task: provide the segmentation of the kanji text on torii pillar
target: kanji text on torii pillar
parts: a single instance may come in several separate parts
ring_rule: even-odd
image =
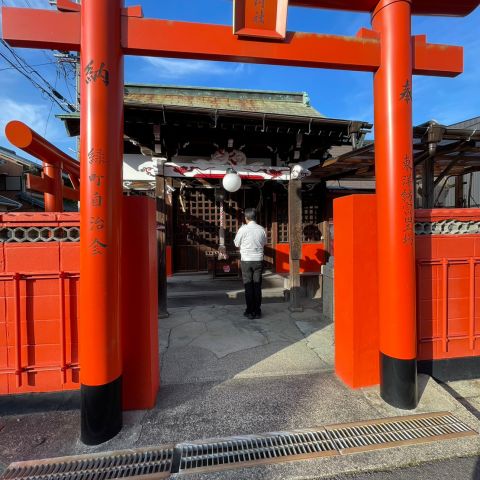
[[[141,7],[123,8],[123,0],[83,0],[81,6],[67,0],[57,0],[58,11],[3,8],[3,37],[11,46],[81,51],[81,239],[80,356],[82,391],[82,439],[87,443],[100,443],[115,435],[122,426],[121,384],[122,374],[119,325],[121,183],[123,127],[123,55],[138,55],[230,61],[374,72],[378,218],[382,218],[382,227],[379,231],[379,286],[381,387],[383,398],[394,405],[412,409],[417,403],[415,354],[415,291],[413,231],[412,147],[411,142],[412,74],[423,75],[454,76],[463,71],[463,53],[461,47],[428,44],[424,36],[411,37],[410,22],[411,14],[466,15],[478,5],[478,0],[459,0],[448,3],[431,0],[239,0],[235,1],[235,36],[228,26],[209,25],[142,18]],[[363,29],[354,37],[286,32],[288,4],[298,6],[371,12],[373,30]],[[90,230],[92,220],[103,228]]]

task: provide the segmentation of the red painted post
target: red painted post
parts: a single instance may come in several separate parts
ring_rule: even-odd
[[[81,225],[79,354],[81,367],[81,438],[84,443],[92,445],[101,443],[115,436],[122,428],[122,376],[120,322],[120,258],[122,191],[123,113],[123,54],[121,48],[121,10],[124,0],[81,0],[81,107]]]
[[[63,212],[63,189],[62,172],[60,167],[49,163],[43,162],[43,177],[49,179],[51,183],[52,191],[44,194],[45,212]]]
[[[416,362],[415,255],[412,141],[412,52],[411,29],[411,0],[380,0],[372,15],[372,26],[381,36],[381,55],[380,66],[374,76],[374,90],[375,108],[374,113],[378,243],[379,326],[380,330],[380,381],[382,398],[390,404],[399,408],[414,409],[418,403]]]

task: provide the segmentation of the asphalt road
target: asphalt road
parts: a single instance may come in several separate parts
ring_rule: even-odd
[[[426,463],[418,466],[407,468],[403,468],[388,472],[384,472],[364,473],[356,475],[348,475],[331,477],[327,480],[480,480],[480,457],[470,457],[466,458],[459,458],[430,463]]]

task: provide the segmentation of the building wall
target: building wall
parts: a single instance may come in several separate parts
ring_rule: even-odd
[[[32,196],[26,192],[25,185],[25,172],[31,168],[18,163],[13,159],[9,159],[4,152],[1,159],[0,157],[0,196],[2,196],[20,203],[22,207],[15,209],[10,206],[0,206],[1,211],[11,210],[32,212],[33,211],[43,211],[42,207],[35,203],[27,200],[27,196]],[[36,168],[32,163],[32,168]],[[43,196],[41,198],[43,201]]]

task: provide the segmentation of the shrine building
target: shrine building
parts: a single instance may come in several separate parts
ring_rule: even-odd
[[[288,182],[292,165],[299,165],[303,168],[302,205],[302,232],[303,256],[300,268],[302,273],[318,274],[325,259],[325,233],[332,218],[332,200],[337,196],[356,191],[372,191],[372,182],[355,182],[347,187],[338,182],[345,173],[323,173],[320,168],[332,158],[365,146],[365,136],[373,126],[367,122],[327,118],[311,106],[308,94],[301,92],[286,92],[190,87],[127,84],[125,88],[124,193],[153,195],[160,163],[167,183],[167,269],[169,273],[204,272],[235,275],[238,271],[238,254],[232,241],[243,220],[242,210],[251,207],[258,209],[258,222],[266,228],[268,241],[265,251],[266,266],[272,271],[287,274],[289,267],[288,224]],[[236,193],[226,192],[222,186],[222,179],[231,167],[242,177],[242,185]],[[79,114],[60,115],[70,136],[79,135]],[[217,260],[221,224],[225,227],[224,243],[228,253],[227,260]]]

